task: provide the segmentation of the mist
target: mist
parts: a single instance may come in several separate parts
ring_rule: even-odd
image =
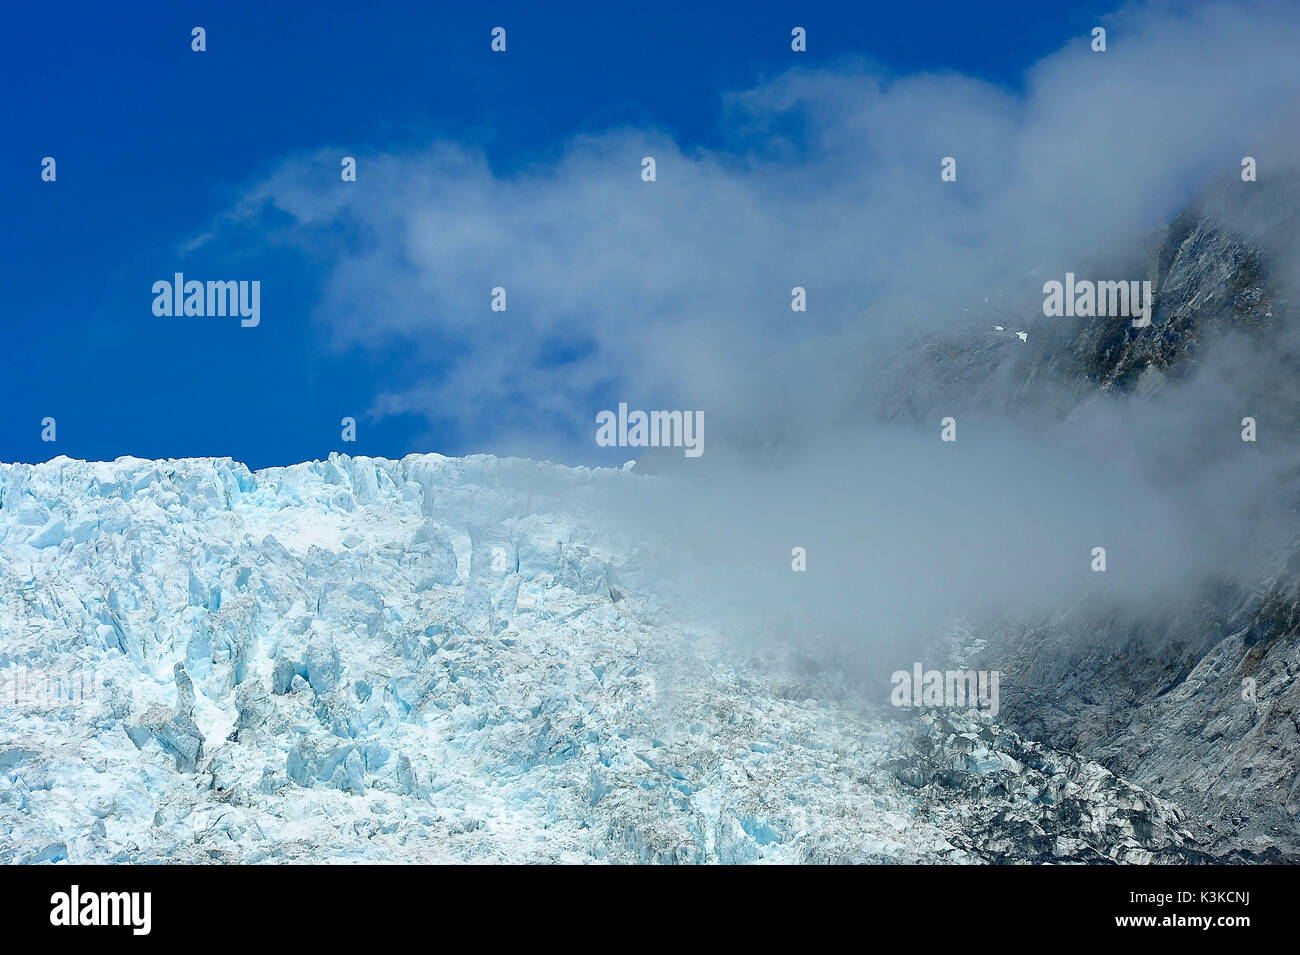
[[[1113,279],[1145,279],[1167,222],[1197,197],[1215,196],[1234,230],[1276,240],[1276,204],[1242,194],[1240,158],[1254,156],[1266,181],[1295,160],[1300,22],[1283,3],[1190,6],[1133,5],[1107,18],[1108,52],[1092,53],[1087,36],[1069,37],[1012,91],[956,73],[893,76],[867,61],[791,71],[730,95],[718,105],[727,151],[685,150],[659,129],[616,128],[578,138],[535,166],[499,174],[483,154],[453,141],[362,159],[361,189],[337,189],[336,147],[290,158],[263,180],[244,187],[228,213],[189,247],[226,241],[310,250],[329,264],[316,319],[337,350],[405,350],[406,372],[377,385],[367,419],[416,414],[433,434],[456,435],[446,453],[490,452],[616,466],[638,452],[594,445],[596,415],[624,400],[634,407],[703,410],[708,449],[699,461],[675,461],[677,449],[646,455],[637,470],[651,472],[616,509],[618,519],[638,528],[684,600],[744,631],[846,640],[869,648],[929,638],[959,617],[1014,608],[1043,615],[1084,600],[1159,614],[1211,580],[1245,581],[1265,563],[1284,508],[1272,499],[1300,462],[1280,429],[1295,392],[1287,346],[1230,336],[1204,345],[1192,370],[1139,397],[1088,392],[1087,381],[1029,373],[1068,344],[1072,322],[1126,322],[1124,318],[1044,319],[1041,285],[1070,271]],[[921,340],[960,354],[929,381],[908,357]],[[1245,415],[1267,421],[1257,444],[1239,438]],[[953,383],[954,368],[980,375],[974,394]],[[508,311],[489,311],[489,290],[508,289]],[[940,181],[941,158],[956,159],[957,181]],[[791,312],[793,287],[806,289],[807,312]],[[639,178],[644,156],[656,158],[656,181]],[[941,441],[941,419],[954,418],[958,440]],[[792,549],[805,548],[807,571],[792,570]],[[1296,275],[1280,270],[1273,281],[1289,293]],[[1095,547],[1106,550],[1105,573],[1093,569]]]

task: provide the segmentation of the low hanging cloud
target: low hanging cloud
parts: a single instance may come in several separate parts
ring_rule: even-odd
[[[1242,156],[1256,156],[1263,178],[1294,160],[1300,21],[1285,4],[1239,3],[1184,8],[1132,7],[1105,19],[1109,50],[1093,53],[1088,36],[1070,37],[1013,91],[951,72],[893,76],[863,61],[790,71],[718,104],[728,150],[685,149],[659,130],[622,127],[572,139],[558,157],[500,175],[480,151],[453,141],[358,159],[358,182],[339,182],[339,147],[292,158],[250,188],[207,236],[299,249],[326,268],[317,314],[338,349],[400,355],[375,390],[370,416],[415,415],[463,437],[450,453],[485,451],[615,465],[636,452],[595,447],[596,414],[617,407],[703,410],[708,447],[802,438],[767,474],[707,451],[689,489],[669,481],[620,515],[643,524],[684,577],[684,588],[732,616],[742,607],[771,624],[793,616],[819,632],[891,634],[922,632],[971,609],[1027,602],[1063,608],[1107,579],[1117,598],[1168,601],[1224,567],[1251,536],[1242,519],[1297,462],[1275,451],[1241,464],[1218,445],[1188,465],[1188,448],[1205,448],[1207,407],[1230,423],[1239,412],[1234,382],[1207,374],[1194,398],[1173,388],[1135,410],[1108,399],[1074,411],[1069,426],[963,418],[962,452],[938,442],[938,420],[924,436],[845,426],[873,388],[899,388],[894,359],[917,336],[940,335],[979,316],[1007,316],[1006,336],[1041,319],[1042,282],[1098,261],[1134,271],[1114,278],[1142,279],[1154,233],[1207,185],[1237,180]],[[1088,555],[1103,544],[1119,573],[1093,575]],[[797,544],[809,548],[810,573],[794,577],[789,554]],[[956,159],[957,181],[940,181],[942,158]],[[506,289],[507,312],[489,309],[493,288]],[[791,311],[793,287],[806,289],[807,312]],[[657,181],[640,178],[645,156],[655,158]]]
[[[757,87],[725,97],[719,117],[735,146],[726,152],[682,148],[658,130],[621,128],[573,139],[557,158],[499,176],[473,147],[444,141],[397,154],[359,156],[359,182],[339,182],[340,148],[293,158],[249,189],[213,232],[302,247],[328,267],[318,313],[338,348],[403,349],[404,370],[373,395],[372,415],[407,413],[457,422],[480,446],[456,449],[511,451],[502,441],[514,428],[549,435],[572,456],[591,455],[594,416],[613,395],[646,406],[701,408],[727,419],[762,410],[768,390],[800,389],[818,412],[842,395],[822,394],[841,347],[884,349],[959,318],[986,295],[1033,302],[1044,274],[1059,275],[1102,248],[1132,248],[1211,178],[1235,169],[1242,155],[1257,155],[1266,172],[1290,143],[1299,82],[1294,66],[1300,23],[1283,4],[1213,5],[1182,13],[1140,7],[1106,19],[1108,51],[1094,54],[1085,34],[1031,68],[1019,92],[953,73],[892,76],[861,62],[791,71]],[[507,289],[508,312],[489,311],[490,290]],[[940,159],[957,159],[957,182],[940,182]],[[792,287],[807,288],[808,311],[790,311]],[[641,159],[656,158],[657,182],[641,181]]]
[[[480,446],[456,449],[508,451],[511,432],[589,458],[594,416],[614,396],[663,407],[703,409],[727,420],[761,412],[770,390],[806,394],[816,414],[839,398],[824,382],[842,347],[884,349],[956,318],[990,292],[1023,300],[1039,286],[1028,271],[1059,274],[1101,247],[1128,247],[1242,155],[1259,153],[1266,169],[1295,113],[1300,22],[1283,4],[1213,5],[1182,13],[1138,7],[1106,19],[1108,51],[1095,54],[1087,36],[1074,37],[1031,69],[1021,92],[953,73],[892,76],[861,62],[792,71],[720,103],[720,119],[735,145],[727,152],[684,149],[658,130],[621,128],[573,139],[558,158],[500,176],[474,148],[444,141],[398,154],[360,156],[358,183],[339,182],[339,148],[293,158],[248,191],[214,231],[302,246],[328,266],[318,315],[339,348],[404,349],[404,369],[374,395],[371,415],[406,413],[459,424]],[[490,289],[506,288],[508,312],[489,311]],[[940,182],[940,159],[957,159],[957,183]],[[808,312],[790,311],[792,287],[807,288]],[[656,158],[657,182],[641,181],[641,159]]]

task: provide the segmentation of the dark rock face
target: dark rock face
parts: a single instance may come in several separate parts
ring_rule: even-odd
[[[1009,670],[1005,721],[1028,735],[1094,758],[1152,791],[1177,799],[1192,817],[1188,824],[1212,856],[1232,861],[1299,861],[1300,857],[1300,672],[1300,546],[1292,526],[1279,528],[1258,570],[1234,582],[1207,583],[1187,606],[1157,622],[1132,620],[1101,609],[1065,624],[1043,621],[1004,622],[986,653]],[[1184,212],[1170,225],[1152,257],[1156,302],[1151,327],[1137,330],[1113,321],[1088,323],[1052,358],[1053,372],[1087,385],[1082,394],[1110,391],[1137,401],[1166,380],[1189,380],[1226,334],[1239,334],[1252,350],[1239,387],[1255,407],[1269,410],[1276,428],[1296,423],[1296,394],[1276,391],[1276,381],[1300,381],[1279,267],[1295,249],[1295,219],[1300,210],[1288,193],[1266,216],[1252,215],[1252,231],[1233,229],[1230,197],[1219,195]],[[1291,474],[1275,491],[1280,513],[1293,519],[1300,486]]]
[[[1211,857],[1232,861],[1300,861],[1300,526],[1300,473],[1284,469],[1246,518],[1257,522],[1249,565],[1201,586],[1185,604],[1152,620],[1128,617],[1088,599],[1065,620],[1008,618],[985,622],[979,666],[1004,670],[1005,703],[1000,719],[1025,736],[1089,758],[1187,809],[1187,826]],[[987,316],[912,345],[900,360],[869,373],[868,396],[851,414],[934,427],[941,414],[969,414],[1068,427],[1073,413],[1100,396],[1140,403],[1172,382],[1197,388],[1199,373],[1215,358],[1243,407],[1207,406],[1232,427],[1243,414],[1264,414],[1276,440],[1293,433],[1300,445],[1300,334],[1291,318],[1289,302],[1300,256],[1300,190],[1284,175],[1274,185],[1234,183],[1200,197],[1154,239],[1144,273],[1154,292],[1152,324],[1136,329],[1126,319],[1045,318],[1032,307]],[[1218,445],[1186,451],[1192,457],[1216,454]]]
[[[982,317],[914,342],[903,354],[867,371],[869,398],[849,416],[869,415],[883,421],[931,422],[936,412],[981,411],[1014,418],[1046,411],[1063,420],[1081,403],[1101,393],[1142,395],[1166,377],[1182,378],[1194,373],[1205,350],[1226,334],[1241,333],[1266,346],[1266,356],[1295,364],[1288,320],[1290,304],[1284,274],[1300,251],[1298,186],[1261,187],[1244,195],[1232,188],[1205,194],[1154,235],[1147,262],[1133,262],[1121,277],[1151,281],[1154,299],[1151,326],[1135,329],[1126,318],[1046,318],[1032,298],[1015,307],[986,306]],[[1027,330],[1027,341],[1017,340],[1016,330]]]
[[[1208,853],[1236,860],[1300,860],[1300,689],[1294,677],[1300,666],[1295,601],[1268,590],[1233,607],[1230,596],[1204,602],[1203,615],[1167,620],[1161,628],[1115,619],[1095,621],[1097,628],[1082,635],[1077,628],[1044,626],[1036,630],[1007,632],[990,644],[989,654],[1008,668],[1003,720],[1027,734],[1094,759],[1153,792],[1173,798],[1192,816],[1188,824]]]
[[[1186,210],[1170,225],[1154,259],[1153,285],[1156,298],[1151,327],[1139,329],[1121,321],[1087,323],[1076,342],[1076,352],[1083,358],[1086,377],[1104,389],[1132,390],[1148,366],[1164,373],[1185,373],[1194,362],[1206,337],[1229,328],[1264,333],[1280,325],[1278,294],[1269,283],[1264,253],[1248,240],[1227,230],[1219,221],[1202,211]]]
[[[914,720],[912,738],[897,758],[886,764],[900,782],[921,792],[928,819],[957,834],[955,845],[988,863],[1107,864],[1200,863],[1209,859],[1185,824],[1180,808],[1111,773],[1101,765],[1020,737],[993,722],[967,713],[926,713]]]

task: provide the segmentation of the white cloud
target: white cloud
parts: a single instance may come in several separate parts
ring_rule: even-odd
[[[463,450],[511,451],[506,435],[534,434],[534,443],[579,456],[590,451],[596,394],[613,393],[640,406],[700,408],[718,420],[742,420],[796,394],[815,416],[845,401],[856,354],[885,350],[918,331],[959,319],[964,308],[999,290],[1011,308],[1039,297],[1042,274],[1060,274],[1100,248],[1129,248],[1213,176],[1232,175],[1241,154],[1276,169],[1295,114],[1300,21],[1285,5],[1211,5],[1188,13],[1138,7],[1109,19],[1109,52],[1095,55],[1081,35],[1035,66],[1018,94],[955,73],[891,77],[862,64],[792,72],[726,99],[722,115],[740,145],[728,153],[683,149],[659,131],[623,128],[571,140],[558,159],[499,176],[473,148],[445,142],[399,154],[359,157],[359,183],[339,183],[337,149],[289,160],[249,191],[228,218],[325,260],[329,275],[318,313],[339,346],[401,352],[400,372],[376,392],[372,413],[452,418],[480,444]],[[488,293],[499,284],[509,291],[509,312],[491,313]],[[958,159],[958,182],[941,183],[938,164],[945,155]],[[808,289],[808,312],[790,311],[790,289]],[[658,182],[639,179],[643,155],[657,158]],[[798,140],[780,139],[794,117]]]

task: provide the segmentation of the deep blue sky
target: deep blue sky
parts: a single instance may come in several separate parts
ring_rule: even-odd
[[[396,417],[362,429],[360,441],[343,448],[338,419],[368,406],[395,355],[327,352],[312,317],[320,276],[307,258],[282,253],[235,264],[225,250],[188,256],[183,266],[192,278],[261,278],[264,322],[252,331],[231,322],[169,322],[152,316],[150,284],[180,267],[177,248],[230,206],[243,187],[293,152],[344,143],[356,155],[450,138],[482,149],[501,172],[558,151],[573,134],[629,122],[667,129],[683,146],[720,146],[719,97],[796,65],[788,45],[791,25],[807,27],[810,49],[797,64],[810,67],[858,54],[897,72],[948,68],[1017,87],[1027,66],[1072,37],[1083,37],[1109,7],[1008,0],[985,4],[744,3],[542,4],[314,3],[124,4],[10,5],[0,43],[7,89],[0,101],[3,231],[2,251],[4,374],[0,378],[0,460],[231,455],[256,467],[322,457],[333,449],[397,457],[412,451],[474,452],[474,434],[442,433],[431,446],[417,439],[424,425]],[[506,57],[489,52],[489,30],[498,24],[510,31]],[[57,183],[40,182],[40,160],[48,154],[58,161]],[[208,52],[190,52],[190,28],[207,28]],[[58,443],[40,442],[40,420],[57,418]]]

